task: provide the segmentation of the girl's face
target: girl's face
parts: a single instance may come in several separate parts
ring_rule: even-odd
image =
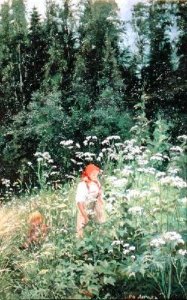
[[[91,180],[97,180],[97,176],[99,175],[99,171],[97,170],[95,170],[91,172],[89,177],[90,177]]]

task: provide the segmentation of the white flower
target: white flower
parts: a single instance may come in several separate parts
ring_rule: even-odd
[[[73,141],[71,140],[63,140],[65,141],[61,141],[60,144],[60,145],[65,146],[69,146],[73,144]]]
[[[156,178],[162,177],[166,175],[166,173],[164,172],[158,171],[156,175]]]
[[[44,152],[42,155],[42,157],[46,160],[52,159],[51,158],[51,157],[49,153],[50,152]]]
[[[187,183],[181,178],[178,176],[168,176],[164,177],[159,180],[162,185],[168,184],[174,187],[180,188],[184,188],[187,187]]]
[[[129,249],[130,251],[134,251],[135,250],[135,246],[130,246]]]
[[[129,253],[130,251],[128,249],[124,249],[123,251],[123,255],[124,253],[125,255]]]
[[[111,245],[114,246],[114,245],[118,245],[123,244],[123,241],[121,240],[116,240],[114,241],[113,241]]]
[[[121,170],[121,175],[124,176],[128,176],[132,174],[133,174],[133,172],[132,167],[127,166]]]
[[[151,158],[150,156],[150,160],[164,161],[163,160],[165,159],[160,155],[157,154],[153,155]]]
[[[180,249],[179,248],[178,253],[183,256],[187,254],[187,250]]]
[[[53,163],[55,161],[53,159],[49,159],[48,162],[49,163]]]
[[[187,197],[185,197],[178,200],[178,201],[183,204],[187,205]]]
[[[174,231],[175,232],[167,232],[162,235],[166,242],[167,241],[175,241],[179,244],[184,244],[184,242],[181,235],[178,233]]]
[[[171,151],[176,152],[182,153],[183,151],[184,150],[180,147],[178,146],[174,146],[170,148]]]
[[[177,139],[185,141],[187,141],[187,135],[180,135],[182,136],[178,136]]]
[[[161,238],[157,238],[153,239],[150,243],[150,246],[156,247],[156,248],[160,247],[160,246],[165,244],[165,241]]]
[[[148,164],[148,160],[142,159],[138,159],[137,161],[138,165],[142,166],[143,165],[147,165]]]
[[[33,155],[37,157],[42,156],[42,153],[41,152],[37,152]]]
[[[118,179],[113,181],[113,186],[116,187],[122,187],[127,184],[128,180],[125,178],[121,178],[123,179]]]
[[[43,158],[42,157],[38,157],[37,160],[38,162],[42,162],[43,160]]]
[[[138,214],[141,215],[143,211],[143,208],[139,206],[135,206],[130,208],[129,207],[128,212],[134,215]]]
[[[132,190],[127,190],[127,192],[126,196],[129,201],[131,198],[135,198],[140,196],[140,194],[141,194],[139,190],[134,190],[136,189]]]
[[[77,143],[74,145],[78,148],[80,148],[80,144],[78,143]]]

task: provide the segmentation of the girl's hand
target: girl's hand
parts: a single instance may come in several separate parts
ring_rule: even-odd
[[[86,225],[89,221],[89,220],[88,216],[85,216],[84,219],[85,223],[83,224]]]

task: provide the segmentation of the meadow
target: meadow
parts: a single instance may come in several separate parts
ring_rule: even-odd
[[[186,151],[187,135],[181,135],[176,140],[176,144],[169,144],[163,149],[164,142],[144,145],[137,139],[122,140],[119,136],[110,136],[101,141],[95,136],[88,136],[85,140],[82,147],[73,140],[62,140],[60,146],[66,160],[62,163],[75,165],[79,172],[72,171],[66,175],[67,180],[62,183],[59,179],[58,169],[54,164],[52,156],[49,152],[38,152],[34,154],[36,165],[31,162],[27,162],[26,168],[35,174],[38,180],[38,185],[33,187],[27,186],[26,190],[22,191],[22,181],[12,182],[4,178],[2,182],[4,188],[1,199],[0,218],[0,299],[156,299],[187,299],[187,223],[186,166],[187,162]],[[76,216],[75,194],[80,172],[85,163],[93,161],[102,167],[103,172],[100,179],[103,187],[106,216],[106,222],[100,225],[90,221],[85,229],[84,239],[78,239],[75,232]],[[20,246],[24,241],[27,233],[27,220],[29,213],[38,210],[44,215],[49,228],[49,232],[43,243],[21,251]]]

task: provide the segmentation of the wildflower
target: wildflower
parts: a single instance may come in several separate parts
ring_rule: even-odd
[[[150,246],[156,247],[156,248],[160,247],[160,246],[165,244],[165,243],[164,239],[160,238],[156,238],[154,239],[150,242]]]
[[[161,177],[160,182],[162,185],[167,184],[171,185],[171,186],[179,188],[183,188],[187,187],[187,183],[181,178],[178,176],[167,176],[162,178]]]
[[[113,181],[113,186],[116,187],[122,187],[127,184],[128,180],[125,178],[121,178],[123,179],[118,179]]]
[[[10,180],[8,179],[3,178],[1,179],[2,185],[5,185],[6,187],[10,187]]]
[[[73,140],[63,140],[65,141],[61,141],[60,144],[61,145],[67,147],[65,146],[69,146],[73,144]]]
[[[156,154],[151,157],[150,156],[150,160],[152,160],[163,161],[164,159],[161,154],[159,156],[159,152],[158,154]]]
[[[138,159],[137,161],[138,165],[142,166],[143,165],[147,165],[148,164],[148,160],[142,159]]]
[[[46,273],[50,270],[46,269],[41,269],[43,270],[40,270],[38,274],[41,275],[47,274]]]
[[[32,162],[31,163],[30,161],[26,163],[30,166],[32,165]]]
[[[49,159],[48,162],[49,163],[53,163],[55,161],[53,159]]]
[[[134,260],[135,260],[136,256],[135,258],[135,255],[131,255],[131,259]]]
[[[131,198],[135,198],[140,196],[140,191],[133,189],[135,190],[127,190],[127,192],[126,196],[129,201]]]
[[[113,203],[107,203],[106,206],[106,210],[109,212],[111,212],[114,208],[112,204]]]
[[[185,256],[187,254],[187,250],[179,249],[178,252],[180,255]]]
[[[180,147],[178,146],[174,146],[170,148],[170,151],[182,153],[183,151],[184,150]]]
[[[42,155],[42,153],[41,152],[37,152],[33,155],[37,157],[38,157]]]
[[[38,157],[37,160],[38,162],[42,162],[43,160],[43,158],[42,157]]]
[[[175,175],[176,174],[180,171],[179,170],[178,168],[169,168],[168,171],[168,173]]]
[[[78,143],[77,143],[74,145],[78,148],[80,148],[80,144]]]
[[[51,157],[49,153],[50,152],[44,152],[42,155],[42,157],[46,160],[52,159],[51,158]]]
[[[126,155],[125,154],[124,159],[129,160],[134,160],[134,156],[130,153]]]
[[[124,176],[128,176],[132,174],[133,174],[133,172],[132,167],[127,166],[121,170],[121,175]]]
[[[162,177],[166,175],[166,173],[164,172],[158,171],[156,175],[156,178]]]
[[[121,240],[114,240],[111,245],[111,246],[123,244],[123,241]]]
[[[184,141],[187,141],[187,135],[180,135],[182,136],[178,136],[177,139]]]
[[[140,128],[138,127],[140,126],[136,125],[132,127],[131,126],[130,132],[136,131]]]
[[[181,235],[178,233],[174,231],[175,232],[167,232],[163,234],[163,239],[164,237],[165,241],[175,241],[179,244],[184,244],[184,242]]]
[[[129,214],[130,213],[136,215],[136,214],[140,214],[141,216],[143,209],[143,208],[139,206],[135,206],[128,209]]]
[[[123,251],[123,255],[124,253],[125,255],[129,253],[130,251],[128,249],[124,249]]]
[[[129,249],[130,251],[134,251],[135,250],[135,246],[130,246]]]
[[[178,200],[178,201],[183,204],[187,205],[187,197],[185,197]]]

